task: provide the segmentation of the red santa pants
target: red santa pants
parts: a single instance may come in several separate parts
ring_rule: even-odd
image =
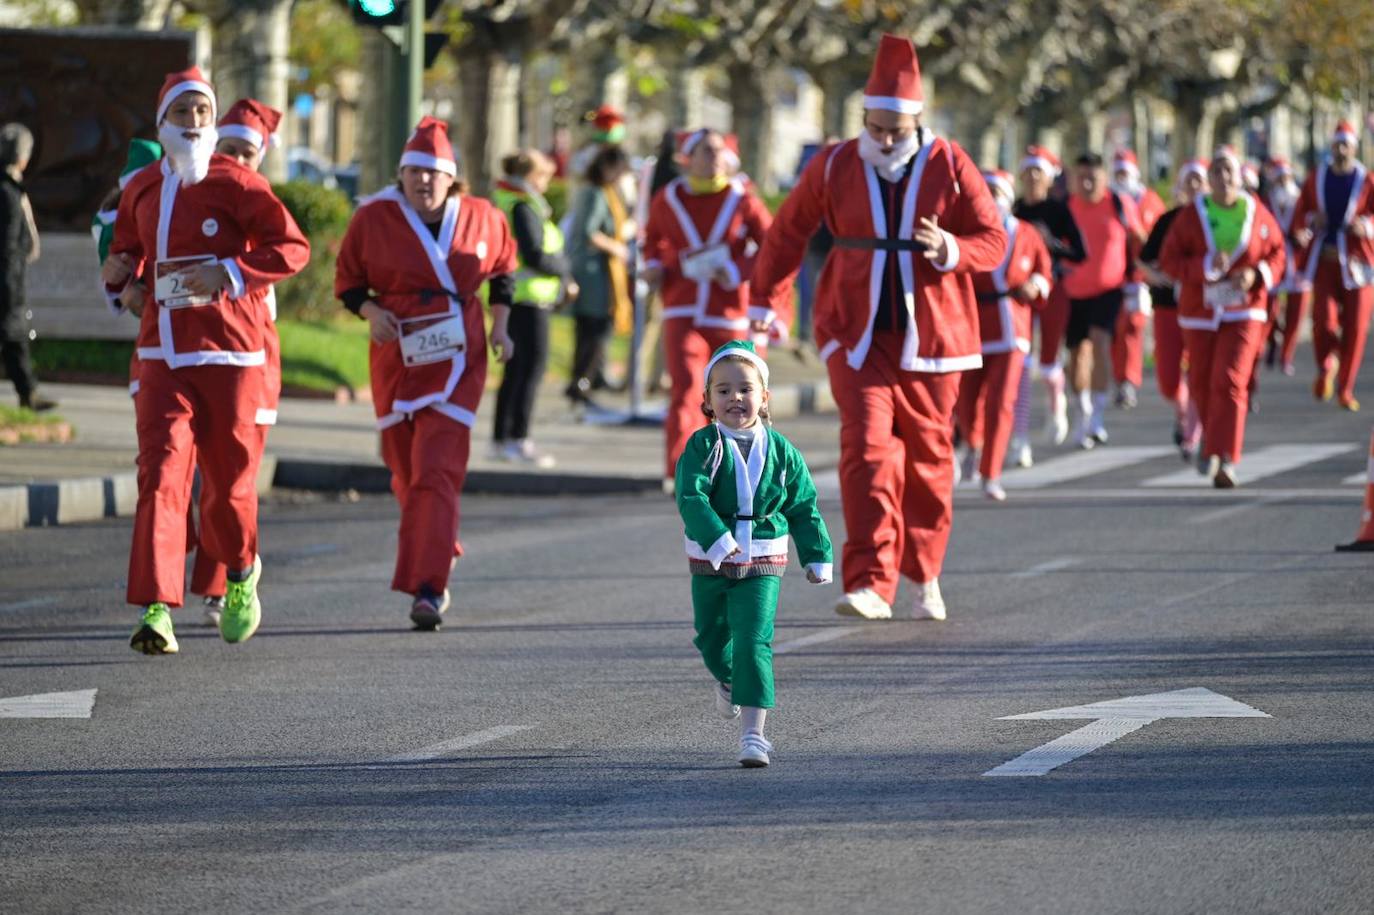
[[[1313,343],[1319,371],[1324,371],[1333,355],[1339,357],[1339,370],[1337,380],[1337,396],[1344,401],[1353,398],[1355,385],[1365,345],[1374,299],[1374,286],[1348,290],[1344,288],[1339,262],[1336,258],[1323,257],[1318,264],[1313,281]]]
[[[1206,453],[1234,462],[1241,459],[1249,399],[1249,383],[1257,354],[1263,342],[1263,323],[1258,321],[1222,322],[1217,331],[1184,329],[1183,333],[1188,360],[1188,387],[1203,429],[1203,441]]]
[[[1291,291],[1284,294],[1284,305],[1282,309],[1281,327],[1282,339],[1280,354],[1281,364],[1286,367],[1293,364],[1300,335],[1301,326],[1306,313],[1310,296],[1308,292]]]
[[[725,343],[747,337],[747,330],[695,326],[691,318],[673,318],[663,321],[661,333],[665,364],[671,383],[669,404],[665,418],[665,480],[675,477],[676,465],[690,436],[708,421],[701,411],[705,386],[704,370],[714,351]]]
[[[960,383],[956,418],[961,434],[970,447],[981,451],[980,472],[985,480],[1000,479],[1014,424],[1014,413],[1020,379],[1025,361],[1022,352],[1015,351],[1010,353],[984,354],[982,368],[963,372]]]
[[[1180,414],[1187,408],[1188,390],[1182,371],[1184,348],[1183,334],[1178,323],[1177,308],[1155,308],[1153,316],[1155,365],[1157,387],[1163,397],[1175,405]]]
[[[1116,330],[1111,347],[1111,355],[1114,381],[1118,385],[1128,382],[1138,389],[1143,380],[1144,331],[1148,320],[1147,316],[1139,312],[1132,312],[1123,307],[1118,315]]]
[[[1069,298],[1061,284],[1055,283],[1045,306],[1036,316],[1040,327],[1039,361],[1042,369],[1058,364],[1065,337],[1069,315]]]
[[[202,484],[199,548],[235,570],[249,569],[258,551],[256,480],[264,438],[255,421],[263,394],[263,375],[261,367],[201,366],[170,370],[162,360],[141,360],[139,393],[135,400],[139,444],[138,467],[138,495],[129,568],[127,601],[140,607],[159,601],[175,607],[183,603],[188,529],[188,511],[195,468],[201,466]]]
[[[847,364],[843,348],[832,354],[827,363],[832,391],[840,414],[840,485],[847,536],[842,555],[845,592],[870,587],[889,603],[896,599],[899,573],[923,584],[940,575],[951,528],[954,471],[951,421],[959,390],[959,374],[914,373],[900,370],[901,333],[876,333],[864,364],[856,371]]]
[[[462,552],[457,538],[460,518],[460,497],[469,462],[471,438],[469,427],[428,407],[381,431],[382,458],[392,474],[392,489],[401,509],[398,551],[391,589],[413,595],[424,585],[437,595],[447,586],[453,558]]]

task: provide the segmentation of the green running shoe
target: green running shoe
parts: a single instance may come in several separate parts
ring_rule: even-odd
[[[257,630],[261,620],[261,608],[256,588],[261,575],[261,559],[255,556],[253,567],[247,579],[240,582],[229,580],[219,623],[219,630],[224,641],[233,644],[247,641]]]
[[[148,655],[176,654],[179,650],[178,642],[175,638],[171,616],[166,603],[154,603],[146,608],[139,625],[132,634],[130,641],[131,648]]]

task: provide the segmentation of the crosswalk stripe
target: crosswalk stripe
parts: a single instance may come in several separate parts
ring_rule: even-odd
[[[1002,478],[1003,487],[1009,490],[1037,489],[1118,469],[1176,453],[1176,449],[1165,446],[1105,446],[1096,449],[1068,454],[1039,463],[1028,469],[1007,471]]]
[[[1245,457],[1238,468],[1243,483],[1249,483],[1273,476],[1352,451],[1355,447],[1347,443],[1315,443],[1308,444],[1274,445],[1262,448]],[[1190,468],[1145,480],[1139,485],[1149,488],[1192,488],[1211,487],[1212,483],[1207,477]]]

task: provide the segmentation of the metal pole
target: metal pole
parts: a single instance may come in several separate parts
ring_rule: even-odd
[[[406,51],[407,74],[405,108],[407,115],[407,131],[419,122],[421,101],[423,94],[423,83],[425,32],[425,0],[411,0],[408,7]]]

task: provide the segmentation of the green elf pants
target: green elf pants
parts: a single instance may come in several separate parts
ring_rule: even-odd
[[[731,684],[732,700],[736,705],[768,709],[774,707],[774,689],[772,663],[772,644],[781,577],[769,575],[738,579],[709,575],[693,575],[691,579],[696,637],[694,641],[708,670],[722,683]]]

